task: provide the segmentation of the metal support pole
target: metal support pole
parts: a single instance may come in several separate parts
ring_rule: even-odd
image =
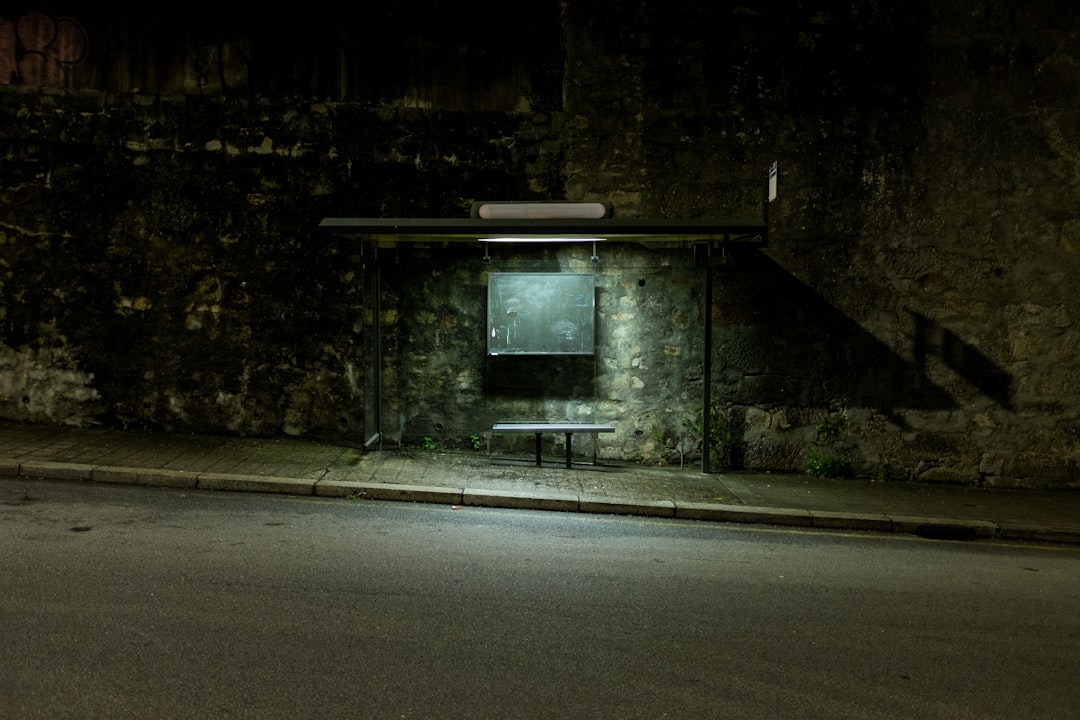
[[[382,445],[382,383],[381,379],[383,358],[381,330],[381,270],[377,255],[377,246],[373,240],[371,244],[372,283],[373,302],[372,339],[374,347],[372,377],[373,393],[372,397],[373,405],[371,409],[374,422],[374,435],[377,435],[380,449]]]
[[[710,243],[708,250],[708,255],[705,265],[705,285],[704,324],[705,332],[704,345],[703,378],[704,385],[703,396],[702,427],[703,431],[702,444],[702,472],[707,474],[710,470],[711,404],[712,372],[712,315],[713,293],[713,272],[711,262],[712,247]]]

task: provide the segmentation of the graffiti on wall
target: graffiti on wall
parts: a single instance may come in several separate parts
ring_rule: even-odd
[[[69,17],[55,17],[39,12],[29,12],[14,21],[0,16],[0,83],[8,85],[47,86],[63,86],[68,68],[83,61],[87,54],[89,44],[86,32],[77,21]]]

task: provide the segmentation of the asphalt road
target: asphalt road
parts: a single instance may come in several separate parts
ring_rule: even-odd
[[[1080,548],[930,541],[897,535],[853,534],[620,517],[30,481],[0,479],[0,718],[738,718],[1064,718],[1080,709]]]

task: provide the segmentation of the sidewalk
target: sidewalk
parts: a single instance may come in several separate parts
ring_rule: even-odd
[[[888,531],[956,539],[986,538],[1080,544],[1080,490],[1035,491],[811,478],[799,475],[742,472],[702,473],[699,466],[659,467],[626,463],[576,464],[567,470],[563,455],[546,456],[540,468],[533,457],[509,458],[478,453],[389,450],[370,452],[337,444],[297,440],[161,434],[0,423],[0,479],[23,478],[137,484],[206,490],[266,492],[316,496],[629,515],[856,530]]]

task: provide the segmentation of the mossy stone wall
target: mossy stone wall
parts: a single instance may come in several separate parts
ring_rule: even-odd
[[[198,11],[114,11],[72,18],[48,9],[8,22],[0,98],[0,417],[17,421],[361,440],[378,429],[388,441],[414,445],[427,437],[464,449],[498,417],[533,415],[614,421],[620,431],[600,439],[604,457],[674,463],[692,452],[703,396],[704,322],[713,324],[713,387],[724,465],[802,471],[811,459],[832,454],[869,478],[1032,486],[1080,485],[1080,301],[1080,101],[1080,11],[1064,3],[924,2],[890,5],[842,2],[739,4],[568,1],[522,5],[531,20],[489,43],[493,26],[434,3],[362,16],[309,3],[294,24]],[[733,253],[713,268],[714,303],[704,306],[705,269],[687,247],[605,244],[593,266],[590,248],[574,246],[502,250],[485,264],[482,247],[453,245],[371,247],[317,230],[326,216],[463,217],[471,199],[604,199],[625,217],[749,216],[761,212],[765,169],[777,160],[780,194],[769,207],[770,243],[767,249]],[[485,273],[502,268],[598,273],[598,352],[588,361],[495,367],[483,351]],[[29,48],[33,27],[53,30],[53,44]]]

